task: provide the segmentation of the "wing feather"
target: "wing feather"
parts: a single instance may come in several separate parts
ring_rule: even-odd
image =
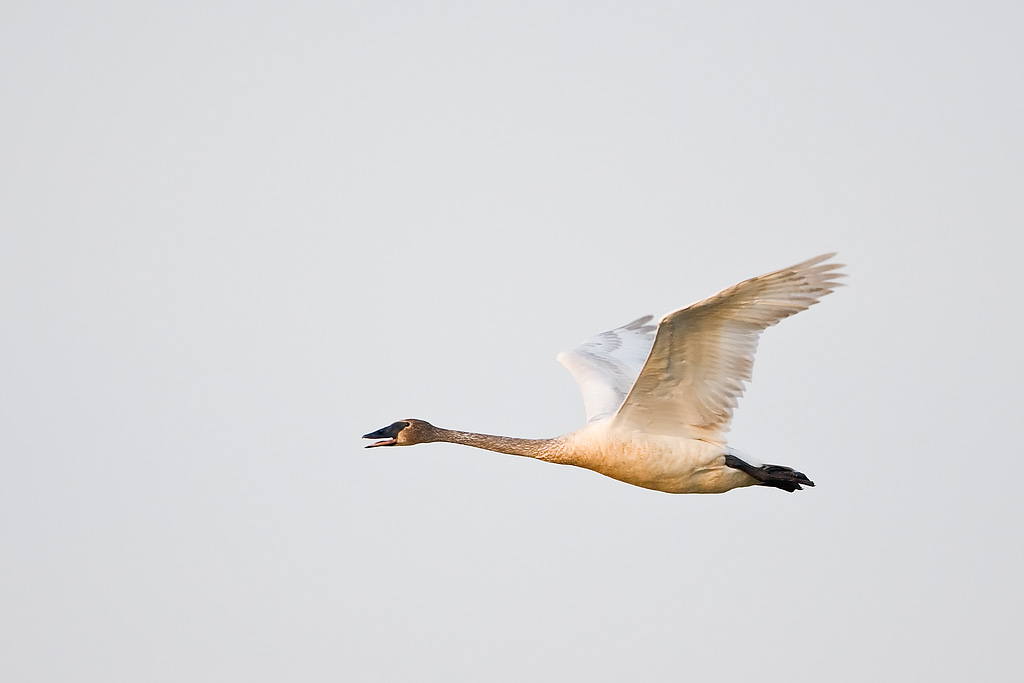
[[[578,346],[558,354],[557,360],[569,370],[579,386],[584,402],[588,422],[614,415],[629,392],[646,360],[654,341],[656,325],[650,323],[654,316],[647,315],[623,326],[595,335]]]
[[[661,320],[647,360],[614,418],[616,428],[715,440],[727,431],[738,400],[751,378],[754,357],[760,333],[783,319],[808,308],[841,284],[835,280],[845,275],[837,271],[843,264],[824,263],[835,254],[826,254],[777,271],[744,281],[690,306],[668,314]]]

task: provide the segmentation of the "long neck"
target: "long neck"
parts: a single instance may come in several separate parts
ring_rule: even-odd
[[[529,457],[556,462],[562,461],[564,442],[561,438],[541,439],[528,439],[490,435],[439,428],[435,428],[435,440],[459,444],[502,453]]]

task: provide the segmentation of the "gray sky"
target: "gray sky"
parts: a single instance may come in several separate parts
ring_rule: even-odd
[[[1024,204],[1024,10],[1019,2],[886,3],[507,2],[75,3],[6,2],[0,24],[0,317],[0,678],[6,681],[668,680],[1017,680],[1022,662],[1022,506],[1019,490]],[[730,443],[762,460],[797,466],[819,484],[800,494],[753,488],[716,496],[671,496],[630,487],[590,472],[446,445],[364,451],[359,435],[405,416],[444,426],[535,438],[563,433],[583,423],[583,402],[555,354],[598,331],[685,305],[740,280],[834,249],[848,266],[849,286],[763,336],[753,382],[737,413]]]

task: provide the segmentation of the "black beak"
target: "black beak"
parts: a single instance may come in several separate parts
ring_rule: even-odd
[[[366,448],[370,448],[382,446],[393,446],[397,444],[396,439],[401,430],[409,426],[409,422],[401,421],[367,434],[361,437],[367,439],[383,439],[383,440],[366,446]]]

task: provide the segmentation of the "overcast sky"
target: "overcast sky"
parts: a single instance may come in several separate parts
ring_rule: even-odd
[[[0,12],[0,673],[3,681],[337,681],[1020,680],[1024,557],[1020,419],[1024,221],[1024,7],[1018,2],[288,2],[10,2]],[[765,334],[730,437],[737,449],[805,471],[819,486],[793,495],[758,487],[715,496],[673,496],[632,487],[587,471],[443,444],[365,451],[359,435],[410,416],[453,428],[529,437],[556,436],[583,424],[582,400],[555,353],[646,313],[661,315],[739,281],[834,249],[848,266],[848,286]]]

